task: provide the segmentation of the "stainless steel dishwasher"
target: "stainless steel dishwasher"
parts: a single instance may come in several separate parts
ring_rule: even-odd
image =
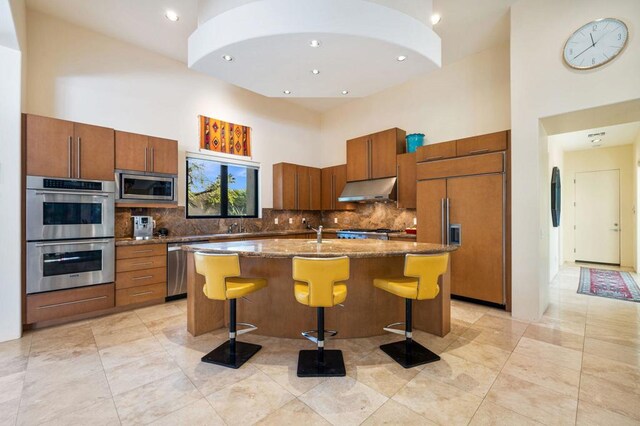
[[[168,244],[167,259],[167,299],[173,299],[186,296],[187,292],[187,274],[186,253],[180,249],[184,245],[197,244],[209,241],[207,240],[202,240],[200,241],[194,241],[187,243],[174,243]]]

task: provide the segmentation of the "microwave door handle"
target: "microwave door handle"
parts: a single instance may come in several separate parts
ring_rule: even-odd
[[[78,241],[62,242],[42,243],[38,243],[34,246],[39,247],[48,247],[52,246],[71,245],[77,245],[100,244],[107,244],[111,242],[113,240],[87,240],[85,241]]]
[[[39,195],[72,195],[87,196],[96,197],[107,198],[110,196],[106,194],[101,194],[82,192],[59,191],[38,191],[34,194]]]

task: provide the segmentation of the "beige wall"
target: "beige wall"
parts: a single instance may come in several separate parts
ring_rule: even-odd
[[[634,152],[632,170],[634,187],[633,191],[634,195],[634,204],[633,209],[636,231],[633,242],[636,255],[634,267],[637,273],[640,269],[640,216],[638,213],[638,209],[640,201],[640,132],[633,146]]]
[[[546,138],[540,138],[540,118],[640,98],[640,51],[637,47],[638,39],[637,32],[640,27],[640,0],[609,0],[605,2],[598,0],[520,0],[511,7],[511,38],[510,42],[511,80],[512,175],[513,273],[513,313],[515,317],[528,320],[538,319],[548,306],[549,264],[549,228],[550,216],[541,207],[548,195],[548,164]],[[567,68],[562,62],[562,48],[568,36],[576,29],[595,18],[612,15],[627,22],[630,28],[629,48],[616,60],[597,70],[579,72]]]
[[[472,56],[404,84],[363,99],[355,100],[322,115],[322,142],[320,154],[323,165],[343,164],[346,159],[345,140],[392,127],[399,127],[410,133],[425,133],[428,144],[502,130],[510,129],[509,72],[509,52],[507,46],[501,46]]]
[[[563,203],[562,208],[564,214],[563,223],[564,256],[565,260],[570,262],[576,260],[573,251],[575,244],[575,232],[573,228],[575,224],[575,186],[574,182],[575,174],[579,172],[609,170],[620,169],[620,244],[621,266],[633,267],[635,262],[635,255],[634,238],[636,231],[635,219],[633,210],[635,201],[633,189],[634,171],[634,145],[624,145],[616,147],[564,152],[564,167],[562,179],[563,183],[562,192]]]
[[[287,161],[318,166],[320,161],[317,155],[320,130],[320,119],[318,114],[282,100],[267,98],[188,69],[185,64],[33,11],[28,12],[28,112],[48,116],[111,127],[122,130],[159,136],[178,140],[181,161],[186,150],[198,150],[199,138],[197,115],[202,114],[252,127],[253,159],[262,163],[261,194],[261,207],[272,207],[272,166],[274,162]],[[179,203],[184,206],[184,161],[179,162]]]

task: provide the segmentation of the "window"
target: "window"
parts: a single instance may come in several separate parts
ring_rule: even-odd
[[[191,157],[187,157],[187,206],[186,210],[187,218],[216,218],[239,217],[258,217],[258,169],[254,167],[234,164],[229,164],[219,161]]]

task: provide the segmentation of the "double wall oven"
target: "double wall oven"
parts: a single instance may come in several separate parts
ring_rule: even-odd
[[[115,182],[63,179],[28,176],[26,194],[26,248],[27,252],[26,277],[27,294],[31,294],[112,282],[115,277],[114,210],[115,194]]]

